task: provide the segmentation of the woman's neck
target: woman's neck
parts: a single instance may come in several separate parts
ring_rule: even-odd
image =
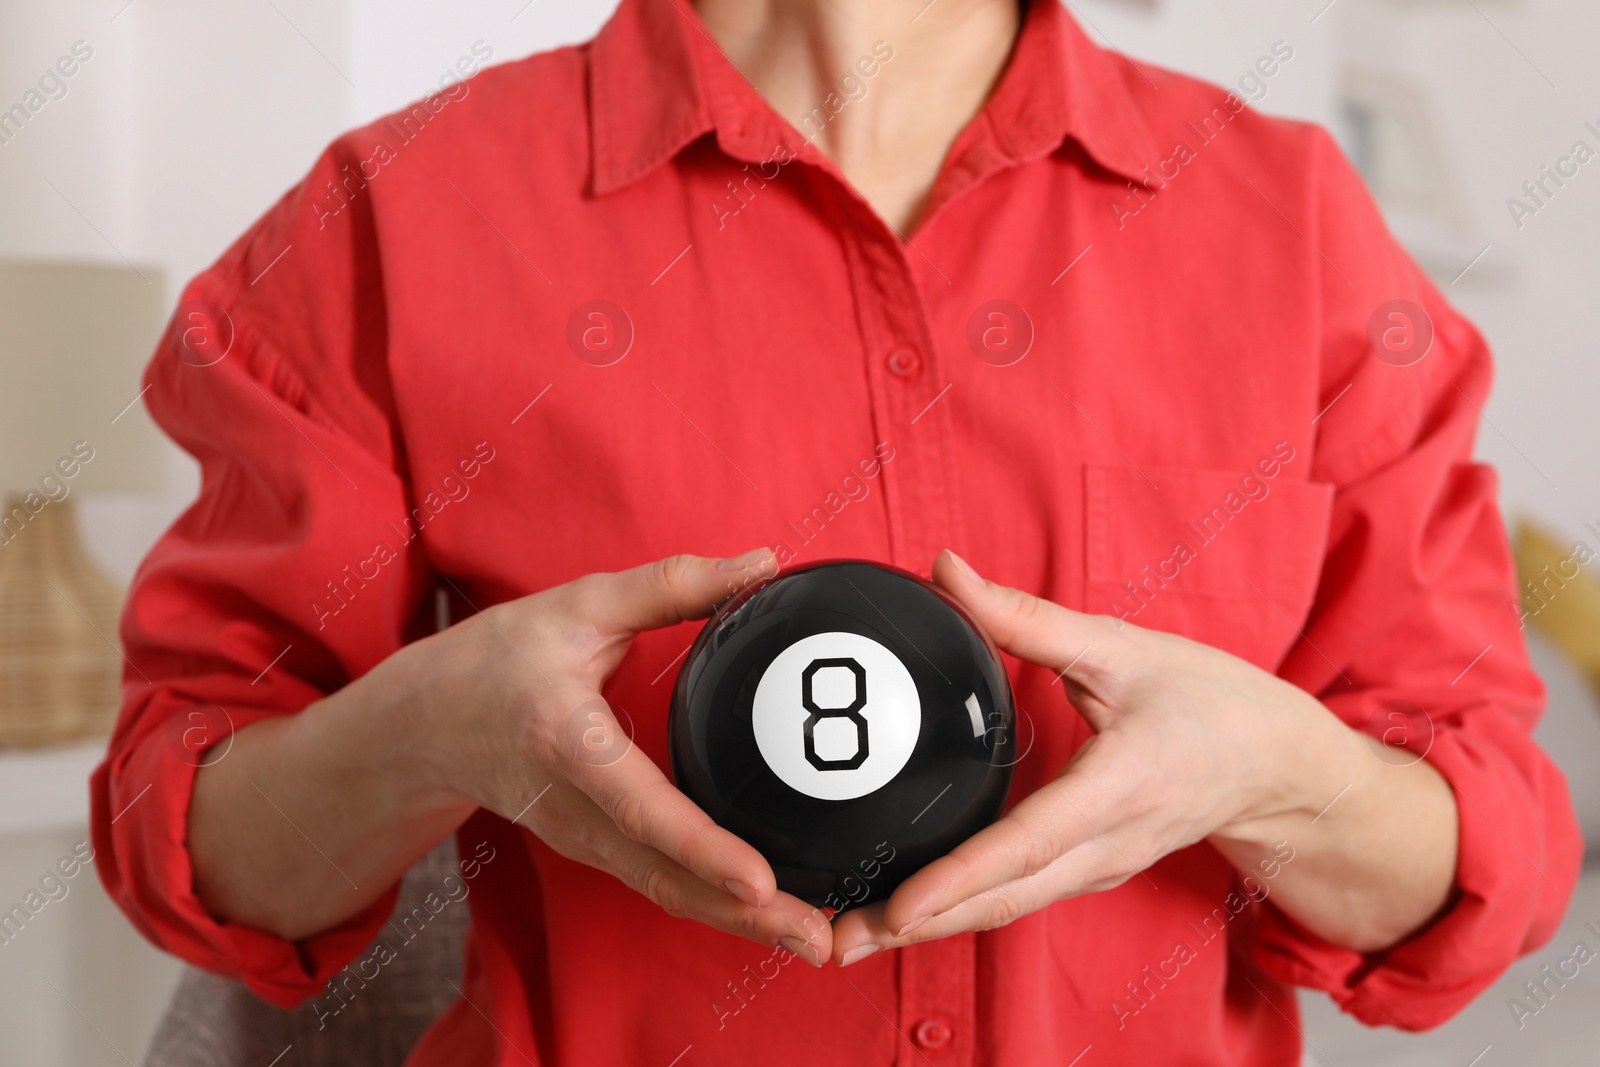
[[[1007,62],[1022,19],[1017,0],[789,0],[694,0],[696,9],[727,57],[756,87],[763,97],[832,160],[877,212],[903,233],[910,229],[922,211],[945,156],[960,130],[979,112]]]

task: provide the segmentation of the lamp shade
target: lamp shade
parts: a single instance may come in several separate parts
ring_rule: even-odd
[[[0,493],[37,493],[53,499],[75,490],[158,491],[164,483],[165,448],[140,399],[142,369],[163,329],[165,306],[160,272],[93,264],[0,261]]]

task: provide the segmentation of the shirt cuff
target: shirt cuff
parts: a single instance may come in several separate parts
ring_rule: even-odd
[[[143,721],[161,724],[126,745],[113,744],[110,754],[91,776],[91,828],[96,866],[109,894],[153,944],[207,971],[242,981],[254,995],[288,1010],[325,987],[326,983],[370,943],[393,911],[399,890],[398,882],[369,906],[337,927],[295,942],[243,924],[216,919],[198,899],[187,841],[188,813],[202,748],[191,748],[165,724],[189,722],[187,707],[147,708]],[[230,711],[234,730],[279,713]],[[212,747],[229,744],[232,736],[220,736]]]
[[[1368,1025],[1388,1025],[1412,1031],[1435,1027],[1455,1014],[1495,980],[1519,956],[1545,943],[1556,930],[1581,868],[1581,842],[1560,773],[1517,728],[1507,722],[1506,737],[1441,729],[1426,757],[1452,785],[1459,812],[1459,843],[1455,891],[1448,906],[1419,932],[1385,951],[1365,954],[1335,945],[1304,929],[1269,901],[1265,906],[1256,949],[1256,962],[1270,978],[1327,993],[1342,1009]]]
[[[1361,953],[1325,941],[1267,902],[1256,947],[1256,962],[1271,978],[1327,993],[1340,1008],[1369,1025],[1391,1025],[1403,1030],[1425,1030],[1446,1021],[1497,979],[1515,959],[1543,944],[1555,933],[1581,867],[1583,849],[1561,774],[1515,725],[1506,724],[1506,737],[1442,728],[1426,756],[1453,788],[1460,819],[1455,891],[1446,909],[1419,932],[1383,952]]]

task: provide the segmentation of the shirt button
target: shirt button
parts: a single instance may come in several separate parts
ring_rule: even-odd
[[[920,356],[913,350],[909,348],[898,348],[891,352],[887,361],[890,371],[901,378],[910,378],[919,373],[922,364]]]
[[[943,1019],[929,1018],[921,1021],[914,1027],[913,1038],[916,1044],[924,1050],[933,1051],[941,1049],[948,1045],[954,1035],[950,1027]]]

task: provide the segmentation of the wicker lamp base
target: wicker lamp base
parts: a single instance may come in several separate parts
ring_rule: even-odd
[[[1583,572],[1593,550],[1577,551],[1578,545],[1562,541],[1558,535],[1528,519],[1519,520],[1513,536],[1513,550],[1522,587],[1523,622],[1546,634],[1583,674],[1596,696],[1600,699],[1600,585],[1594,580],[1592,567]]]
[[[114,643],[122,596],[117,584],[97,567],[82,546],[75,505],[70,500],[50,503],[34,514],[16,497],[9,497],[0,516],[0,746],[40,745],[108,734],[118,706],[122,657]]]

